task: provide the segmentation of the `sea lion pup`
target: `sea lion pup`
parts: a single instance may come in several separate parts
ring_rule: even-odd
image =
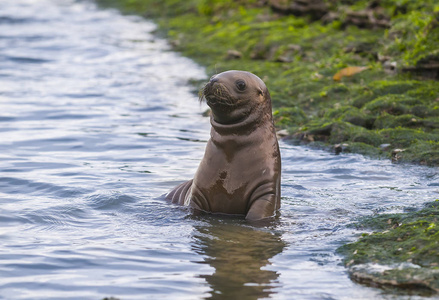
[[[267,88],[262,80],[254,74],[243,71],[228,71],[213,76],[203,89],[200,99],[205,99],[211,110],[211,137],[207,144],[204,156],[193,179],[178,186],[165,197],[171,201],[194,209],[212,213],[245,215],[247,220],[258,220],[273,217],[280,206],[280,187],[281,161],[279,148],[272,117],[271,99]]]

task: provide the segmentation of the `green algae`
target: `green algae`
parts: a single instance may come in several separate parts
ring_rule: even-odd
[[[344,255],[344,263],[349,269],[349,273],[354,280],[365,283],[379,285],[390,285],[398,287],[420,288],[429,289],[435,292],[439,292],[439,200],[426,204],[424,208],[418,211],[399,214],[384,214],[363,219],[356,225],[361,229],[368,229],[374,232],[363,234],[357,242],[347,244],[339,248],[338,252]]]
[[[438,165],[439,82],[418,76],[436,74],[430,67],[439,64],[439,5],[433,0],[421,2],[412,0],[352,1],[324,1],[329,13],[320,19],[313,15],[298,16],[275,12],[270,6],[271,1],[195,0],[97,0],[99,4],[116,6],[128,13],[135,13],[154,19],[159,25],[159,32],[167,37],[176,50],[205,66],[209,75],[231,69],[247,70],[256,74],[266,82],[272,96],[276,125],[280,128],[287,129],[293,137],[307,143],[347,144],[346,151],[357,151],[368,156],[392,157],[393,149],[402,148],[396,161]],[[343,77],[338,82],[332,78],[339,70],[349,66],[365,66],[369,68],[353,76]],[[356,25],[351,22],[352,16],[366,16],[373,14],[377,24]],[[389,143],[389,148],[380,146]]]

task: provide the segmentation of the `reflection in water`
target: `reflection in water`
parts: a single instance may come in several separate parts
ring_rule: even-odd
[[[237,220],[219,219],[207,219],[208,226],[197,226],[192,247],[198,253],[205,256],[205,262],[215,269],[213,275],[202,275],[201,277],[206,279],[212,290],[210,299],[256,299],[269,297],[276,286],[279,273],[272,271],[262,269],[270,263],[270,259],[283,251],[285,245],[279,233],[271,231],[265,228],[255,228]]]

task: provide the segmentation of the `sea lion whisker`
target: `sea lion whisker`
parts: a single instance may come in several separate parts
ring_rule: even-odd
[[[203,91],[204,90],[199,90],[198,95],[198,99],[201,104],[203,101],[205,101],[205,97]]]
[[[214,99],[219,100],[223,105],[234,106],[236,104],[233,98],[232,98],[227,95],[213,95]]]
[[[198,99],[201,104],[204,101],[206,101],[205,94],[205,90],[208,83],[208,82],[206,83],[199,89],[198,94]]]

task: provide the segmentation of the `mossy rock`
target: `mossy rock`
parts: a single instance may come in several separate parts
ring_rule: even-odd
[[[317,140],[325,141],[331,144],[337,144],[345,142],[349,142],[369,144],[372,147],[377,147],[386,141],[381,134],[381,133],[363,128],[363,127],[354,125],[348,122],[340,121],[328,122],[323,119],[314,122],[308,130],[307,133],[310,135],[315,136]]]
[[[372,115],[368,114],[366,114],[358,109],[354,108],[351,109],[346,111],[345,111],[341,117],[342,120],[350,123],[354,125],[363,127],[367,129],[372,129],[376,118]]]
[[[333,130],[334,123],[327,119],[314,119],[308,123],[307,130],[307,134],[319,136],[324,136],[328,137],[331,135],[331,131]]]
[[[432,109],[427,106],[423,105],[416,105],[410,108],[410,112],[414,115],[421,118],[424,118],[431,115],[432,111]],[[434,110],[433,111],[434,113]]]
[[[390,128],[384,129],[379,132],[383,139],[388,141],[392,141],[393,146],[402,148],[411,146],[419,141],[424,141],[439,142],[439,135],[424,132],[422,129],[413,129],[398,127],[396,128]]]
[[[370,285],[376,287],[381,287],[385,289],[395,288],[402,290],[411,295],[416,295],[428,297],[433,296],[439,292],[438,277],[439,279],[439,271],[436,267],[430,268],[419,268],[417,265],[409,263],[402,263],[391,267],[386,265],[382,265],[375,263],[368,263],[370,264],[356,265],[349,269],[349,275],[351,279],[360,283]]]
[[[345,263],[349,266],[368,263],[370,262],[379,263],[383,265],[390,265],[394,263],[405,262],[408,260],[422,267],[430,267],[439,265],[439,234],[437,228],[439,224],[435,213],[432,221],[428,221],[424,218],[420,218],[412,222],[401,224],[383,232],[378,232],[363,235],[361,239],[354,243],[343,246],[338,251],[346,256]]]
[[[338,121],[331,124],[331,128],[329,140],[328,140],[330,144],[336,144],[348,141],[354,136],[360,132],[363,132],[362,128],[358,126],[353,125],[349,123],[341,121]]]
[[[405,93],[408,96],[410,96],[417,99],[424,104],[433,104],[434,106],[434,103],[439,104],[439,86],[436,81],[427,80],[425,81],[421,81],[419,87],[409,90]]]
[[[420,164],[425,165],[439,165],[439,142],[435,141],[427,140],[421,141],[423,140],[418,140],[412,144],[410,148],[403,153],[401,158],[406,161]]]
[[[342,83],[339,84],[336,84],[329,87],[326,92],[327,96],[334,97],[338,97],[349,92],[349,87]]]
[[[382,96],[376,98],[372,101],[368,103],[364,106],[364,111],[368,111],[378,116],[381,113],[386,113],[394,115],[400,115],[405,114],[410,112],[410,104],[417,104],[419,100],[403,95],[397,95],[392,94],[388,95]]]
[[[437,117],[428,117],[430,118],[425,118],[423,121],[423,123],[426,128],[433,129],[439,129],[439,118]]]
[[[350,140],[354,141],[353,142],[369,144],[369,145],[377,147],[384,143],[385,141],[381,135],[377,132],[375,131],[365,130],[361,130],[363,131],[359,131],[351,136]]]
[[[403,95],[406,92],[412,89],[414,89],[420,86],[420,82],[416,81],[405,80],[403,81],[394,81],[389,80],[385,81],[375,81],[370,83],[369,86],[374,93],[374,94],[378,96],[382,96],[392,94],[399,94]]]
[[[358,94],[353,97],[353,101],[352,105],[357,108],[361,108],[365,105],[377,97],[369,89],[369,92],[363,92],[363,94]]]
[[[356,153],[364,155],[375,158],[375,159],[379,159],[383,157],[383,155],[382,151],[378,148],[366,143],[358,142],[349,142],[345,148],[344,146],[343,152],[348,153]]]
[[[364,218],[357,223],[363,227],[382,231],[364,235],[356,242],[342,246],[337,251],[345,256],[344,263],[348,266],[351,278],[359,282],[383,286],[393,286],[403,288],[420,288],[439,293],[439,199],[434,202],[428,203],[424,209],[401,214],[385,214],[372,217]]]
[[[437,3],[433,0],[418,2],[420,5],[415,9],[413,4],[418,1],[405,1],[406,10],[401,14],[396,15],[393,19],[392,27],[388,32],[389,37],[394,38],[389,40],[390,43],[383,49],[385,55],[397,56],[399,62],[403,65],[409,65],[413,66],[422,63],[426,57],[433,56],[439,47],[439,13],[437,7]]]
[[[301,125],[309,119],[307,117],[303,110],[298,107],[283,107],[273,112],[273,116],[276,123],[280,126],[287,126],[296,125],[300,126]]]
[[[343,117],[353,115],[357,115],[361,114],[360,110],[358,108],[350,106],[344,106],[340,107],[334,108],[327,109],[329,110],[324,111],[323,115],[325,118],[334,119],[343,119]]]
[[[391,115],[387,113],[383,113],[382,115],[377,118],[373,124],[373,128],[378,129],[390,128],[403,127],[415,128],[424,126],[423,119],[410,114],[406,114],[398,116]]]
[[[410,207],[406,207],[403,213],[383,214],[377,214],[372,217],[364,217],[360,218],[357,222],[350,225],[358,229],[362,229],[364,230],[369,229],[375,231],[383,231],[398,227],[402,224],[414,222],[420,218],[422,218],[427,221],[430,222],[434,221],[437,218],[439,218],[439,199],[434,201],[428,202],[422,205],[420,209]]]

